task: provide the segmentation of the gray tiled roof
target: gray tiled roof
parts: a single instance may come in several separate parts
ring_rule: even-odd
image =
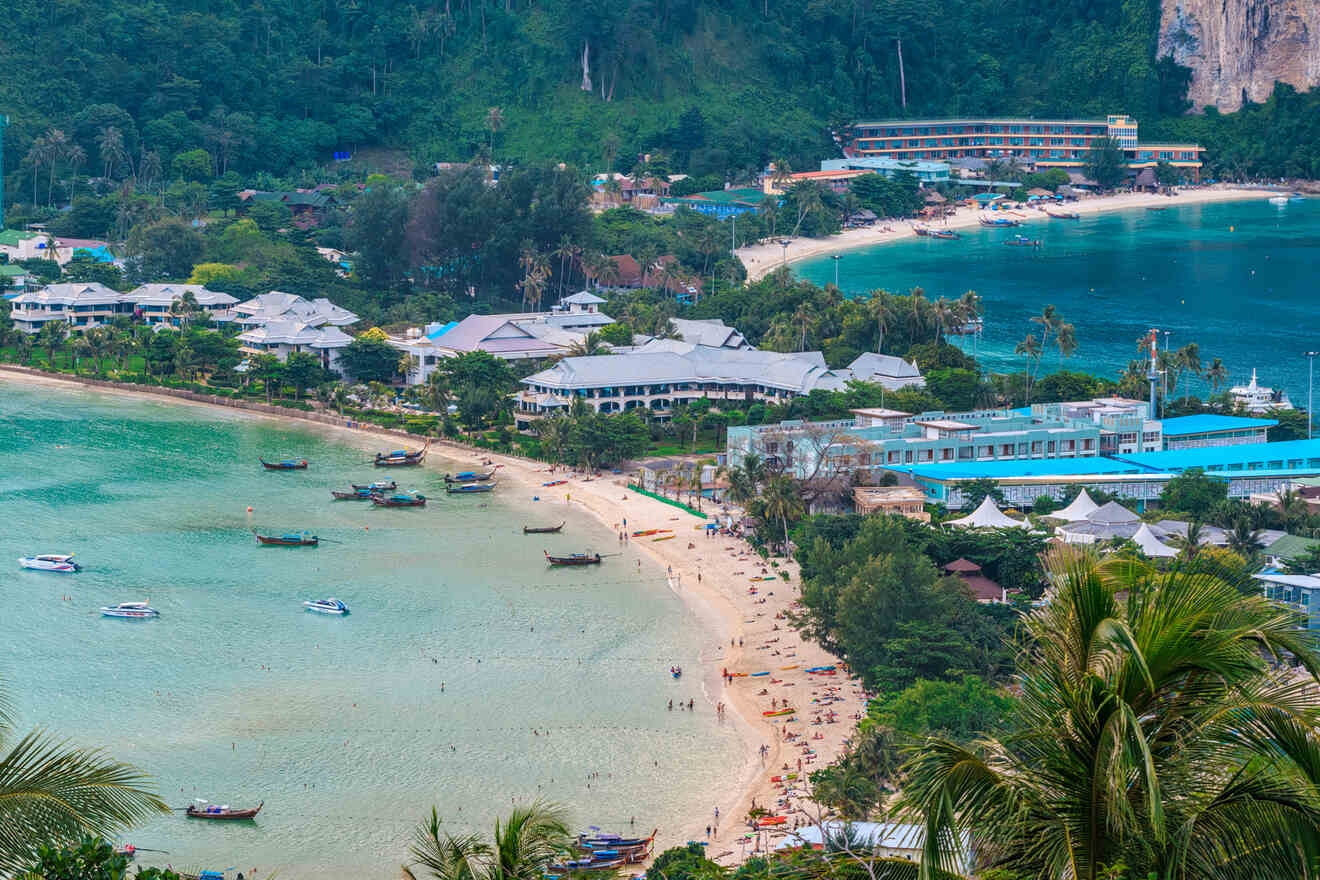
[[[875,375],[899,378],[921,378],[921,373],[914,365],[898,357],[874,353],[863,353],[852,362],[848,367],[860,380],[869,375]]]
[[[672,350],[645,350],[630,354],[566,358],[554,366],[524,379],[524,384],[566,389],[702,382],[722,382],[763,385],[805,394],[816,388],[838,389],[844,383],[825,367],[823,356],[818,352],[788,354],[755,350],[718,349],[657,340]]]
[[[76,283],[58,283],[48,285],[42,289],[21,294],[10,301],[16,303],[30,303],[44,305],[56,304],[67,305],[77,304],[84,305],[106,305],[119,303],[124,301],[123,295],[98,282],[80,282]]]
[[[124,295],[126,299],[141,305],[170,305],[175,301],[180,300],[185,292],[191,292],[199,305],[204,307],[231,305],[239,301],[229,294],[209,290],[202,285],[193,284],[151,283],[142,285]]]
[[[530,353],[543,352],[549,355],[561,349],[555,344],[542,340],[504,315],[470,315],[434,341],[438,347],[462,352],[482,350],[495,354],[508,353]],[[500,334],[497,338],[491,338],[496,332]]]
[[[687,319],[671,318],[670,322],[676,332],[684,342],[718,348],[722,347],[733,348],[749,347],[743,336],[735,328],[727,326],[719,319],[691,320]]]
[[[606,300],[587,291],[583,290],[559,300],[562,304],[571,305],[581,305],[604,304]]]

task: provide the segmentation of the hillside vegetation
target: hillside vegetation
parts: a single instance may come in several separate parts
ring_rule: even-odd
[[[78,141],[96,169],[99,129],[112,123],[123,132],[128,163],[153,150],[167,168],[175,155],[201,146],[213,156],[217,171],[283,173],[329,160],[333,152],[379,145],[405,148],[416,161],[466,160],[484,145],[506,159],[554,158],[583,166],[632,165],[638,151],[669,150],[680,168],[721,174],[759,166],[781,154],[802,168],[830,152],[829,124],[875,115],[964,113],[1075,114],[1133,113],[1144,121],[1183,111],[1186,70],[1155,59],[1158,0],[623,0],[450,0],[406,3],[399,0],[169,0],[71,0],[57,4],[12,0],[0,22],[0,107],[11,116],[5,168],[20,176],[32,139],[56,125]],[[502,125],[493,133],[486,123],[490,107],[501,107]],[[592,91],[583,91],[584,53]]]

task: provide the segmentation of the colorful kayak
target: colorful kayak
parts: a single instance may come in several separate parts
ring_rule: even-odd
[[[756,823],[759,827],[771,827],[786,824],[788,820],[785,816],[765,816],[758,819]]]
[[[768,671],[761,672],[755,673],[750,674],[750,677],[760,677],[767,676],[771,673]]]
[[[793,714],[795,714],[797,710],[790,708],[778,710],[766,711],[762,713],[764,717],[775,717]]]
[[[677,536],[670,534],[672,535],[665,535],[653,538],[651,542],[657,542],[671,540]]]

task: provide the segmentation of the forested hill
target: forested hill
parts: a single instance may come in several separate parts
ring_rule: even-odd
[[[404,147],[418,160],[463,160],[492,138],[485,121],[489,107],[500,106],[505,124],[493,137],[496,156],[550,158],[598,165],[604,145],[616,143],[620,163],[644,149],[669,148],[709,171],[747,169],[780,152],[805,164],[830,151],[829,122],[903,113],[903,84],[909,115],[981,112],[1098,114],[1122,110],[1145,120],[1181,111],[1186,71],[1155,59],[1159,0],[419,0],[170,0],[10,1],[0,19],[0,110],[12,117],[6,170],[18,168],[34,136],[57,125],[96,157],[95,133],[108,123],[122,129],[131,158],[145,145],[167,163],[178,152],[203,145],[228,170],[277,172],[329,158],[331,151],[378,145]],[[582,91],[585,51],[592,92]]]

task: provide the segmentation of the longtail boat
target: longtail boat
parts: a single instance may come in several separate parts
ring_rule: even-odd
[[[560,532],[566,523],[566,521],[552,527],[531,527],[523,525],[523,534],[543,534],[556,533]]]
[[[653,830],[650,836],[645,838],[626,838],[612,834],[600,834],[594,835],[580,834],[573,845],[575,849],[585,852],[599,852],[612,851],[623,855],[630,864],[642,861],[649,856],[658,828]]]
[[[332,497],[337,500],[370,500],[375,493],[371,490],[367,489],[355,489],[351,491],[343,491],[331,490]]]
[[[231,809],[230,807],[205,804],[200,807],[190,804],[186,809],[187,817],[216,820],[249,820],[255,818],[265,804],[263,800],[256,808],[244,809]]]
[[[1054,211],[1046,210],[1045,213],[1050,217],[1055,219],[1080,220],[1080,213],[1069,211]]]
[[[542,550],[548,563],[553,566],[576,566],[598,564],[601,562],[602,558],[600,554],[572,554],[568,556],[551,556],[548,551]]]
[[[259,461],[265,470],[296,470],[308,468],[308,462],[304,459],[286,459],[276,462],[268,462],[259,457]]]
[[[418,493],[386,495],[377,493],[370,496],[374,505],[386,507],[425,507],[426,497]]]
[[[318,546],[319,540],[317,536],[306,532],[298,533],[288,533],[281,535],[261,535],[254,530],[253,533],[260,544],[266,546],[309,546],[314,547]]]
[[[395,450],[388,452],[375,454],[374,465],[378,467],[399,466],[416,466],[421,464],[425,457],[429,448],[430,440],[428,439],[421,450],[416,451],[402,450]]]
[[[446,494],[469,494],[490,492],[496,487],[497,483],[493,481],[485,483],[446,484]]]
[[[492,470],[488,472],[464,472],[451,475],[447,473],[444,478],[447,484],[463,484],[481,482],[486,482],[492,480],[496,472]]]
[[[387,483],[383,481],[379,481],[368,484],[350,484],[354,490],[378,491],[391,491],[397,489],[397,484],[394,480]]]

